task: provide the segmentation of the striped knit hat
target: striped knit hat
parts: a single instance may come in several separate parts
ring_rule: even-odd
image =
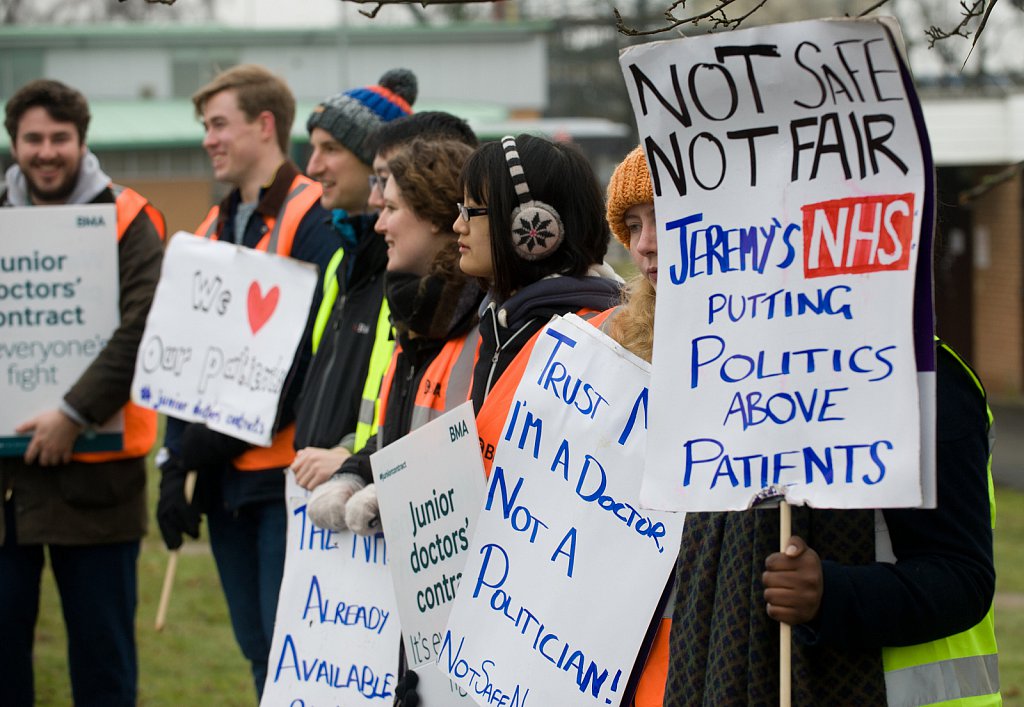
[[[367,137],[380,125],[412,113],[412,105],[417,97],[418,85],[415,74],[407,69],[393,69],[386,72],[376,85],[349,90],[326,99],[313,110],[307,122],[307,131],[311,132],[315,128],[326,130],[340,143],[350,150],[365,164],[371,165],[374,155],[367,145]]]
[[[629,233],[624,222],[625,211],[636,205],[655,202],[651,178],[642,148],[638,146],[626,156],[616,168],[608,184],[606,218],[613,234],[628,250],[630,241]]]

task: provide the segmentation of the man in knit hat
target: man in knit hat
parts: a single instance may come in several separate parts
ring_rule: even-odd
[[[295,459],[291,465],[299,484],[311,490],[330,477],[350,454],[363,446],[372,433],[375,401],[393,346],[384,287],[387,249],[384,239],[373,231],[376,214],[368,208],[374,152],[368,138],[378,127],[411,113],[417,90],[416,76],[405,68],[386,71],[377,85],[350,90],[328,99],[317,106],[307,121],[312,149],[306,172],[323,186],[322,206],[332,209],[332,222],[343,243],[325,272],[324,297],[313,330],[314,357],[296,409]]]

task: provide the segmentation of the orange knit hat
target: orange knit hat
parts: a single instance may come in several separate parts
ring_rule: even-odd
[[[628,250],[630,241],[629,234],[623,219],[626,211],[637,204],[654,203],[654,194],[649,171],[642,148],[638,146],[626,156],[614,171],[608,185],[606,219],[613,234]]]

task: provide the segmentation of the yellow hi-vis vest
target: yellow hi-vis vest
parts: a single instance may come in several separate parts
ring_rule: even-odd
[[[351,451],[358,452],[370,438],[376,435],[379,422],[379,397],[382,381],[389,365],[394,347],[388,302],[385,296],[381,302],[367,374],[362,391],[353,447]],[[332,257],[326,269],[323,284],[323,297],[315,319],[312,334],[312,350],[316,354],[338,295],[339,288],[336,275],[344,255],[344,249],[340,247]]]
[[[888,707],[917,707],[927,705],[950,707],[990,707],[1003,704],[999,690],[998,657],[994,629],[994,611],[992,606],[981,622],[964,632],[919,645],[882,648]],[[943,341],[937,344],[952,355],[966,370],[985,399],[990,431],[993,418],[982,383],[967,363]],[[988,484],[992,527],[995,528],[995,504],[990,452],[988,462]],[[893,560],[890,546],[887,559],[878,551],[879,560]]]

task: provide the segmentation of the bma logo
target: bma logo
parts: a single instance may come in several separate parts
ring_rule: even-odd
[[[76,220],[76,224],[78,228],[89,227],[105,226],[105,219],[101,216],[89,216],[79,215]]]

